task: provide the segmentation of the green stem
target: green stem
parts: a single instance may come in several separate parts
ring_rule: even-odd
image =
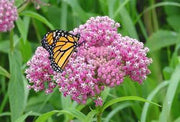
[[[101,117],[102,113],[100,111],[97,115],[97,122],[101,122]]]
[[[100,110],[102,110],[100,106],[98,106],[97,111],[98,109],[97,116],[97,122],[101,122],[102,111]]]
[[[13,51],[14,50],[14,46],[13,33],[14,35],[13,29],[10,31],[10,51]]]

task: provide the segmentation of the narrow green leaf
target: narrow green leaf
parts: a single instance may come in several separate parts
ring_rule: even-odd
[[[92,122],[92,121],[94,117],[97,113],[97,111],[95,110],[93,110],[89,112],[85,119],[85,122]]]
[[[0,117],[5,116],[10,116],[11,114],[11,112],[3,112],[5,113],[0,113]]]
[[[125,7],[121,7],[120,11],[119,12],[119,13],[121,17],[120,20],[121,18],[122,24],[123,29],[127,30],[125,31],[129,33],[127,34],[132,37],[133,38],[139,39],[138,38],[138,36],[136,31],[135,26],[128,12]]]
[[[0,75],[2,75],[8,78],[10,77],[10,75],[8,71],[2,67],[0,65]]]
[[[26,31],[25,26],[21,18],[19,16],[17,21],[16,19],[16,23],[19,31],[22,37],[24,42],[27,40],[27,29]]]
[[[59,112],[58,110],[55,110],[48,112],[39,116],[37,120],[34,122],[44,122],[50,117],[55,114]]]
[[[18,118],[15,122],[24,122],[24,120],[33,112],[31,111],[27,113]]]
[[[95,14],[86,12],[82,9],[77,0],[66,0],[64,1],[68,3],[66,4],[68,4],[72,7],[74,14],[80,18],[81,20],[85,21],[91,17],[97,15]]]
[[[178,65],[173,73],[169,82],[169,86],[168,87],[167,92],[163,105],[162,112],[159,119],[159,122],[165,122],[169,121],[169,119],[172,103],[177,89],[180,79],[179,75],[180,73],[180,65]]]
[[[15,52],[10,52],[9,55],[9,57],[10,71],[11,75],[10,80],[8,88],[9,100],[10,104],[11,116],[11,121],[13,122],[18,118],[20,117],[24,110],[26,103],[26,98],[28,98],[24,95],[26,95],[25,89],[26,87],[22,77],[23,75],[21,71],[21,60],[20,53],[17,51],[13,51]]]
[[[24,122],[27,117],[30,116],[39,116],[41,114],[37,113],[31,111],[19,117],[15,122]]]
[[[160,84],[153,90],[152,91],[147,98],[148,101],[151,101],[157,93],[159,93],[160,90],[169,84],[169,82],[165,81]],[[145,103],[143,108],[142,111],[141,118],[141,122],[146,122],[146,118],[148,114],[146,113],[148,113],[148,109],[150,104],[149,103]]]
[[[149,101],[141,97],[135,96],[124,96],[126,97],[121,97],[114,99],[111,100],[104,104],[104,106],[102,108],[102,112],[108,107],[116,103],[124,101],[132,101],[130,100],[136,101],[147,102],[155,105],[161,107],[159,104]]]
[[[109,17],[113,18],[114,5],[115,5],[116,0],[107,0],[108,6],[108,13]]]
[[[54,30],[54,28],[52,24],[45,18],[39,14],[31,11],[25,11],[19,14],[21,15],[28,16],[36,19],[40,21],[46,25],[52,30]]]
[[[178,37],[177,33],[170,31],[162,30],[158,30],[160,31],[155,32],[149,39],[147,42],[146,47],[147,45],[150,49],[150,51],[153,51],[161,49],[161,48],[169,46],[175,44],[179,41],[178,38]]]
[[[61,16],[60,26],[61,28],[67,30],[67,20],[68,10],[68,6],[66,2],[64,1],[62,1],[62,5],[61,14],[62,18]]]
[[[110,88],[106,87],[104,91],[103,91],[101,95],[104,102],[105,102],[109,94],[110,90]]]
[[[180,22],[179,24],[180,20],[180,16],[178,15],[172,15],[174,16],[169,16],[167,19],[167,21],[171,26],[174,30],[180,32]]]
[[[61,110],[57,111],[59,110],[54,110],[47,113],[41,115],[41,117],[40,115],[36,121],[37,122],[44,122],[45,121],[53,115],[56,114],[58,114],[58,116],[63,114],[66,115],[70,115],[79,119],[79,120],[84,122],[86,116],[82,113],[81,112],[74,109],[69,109],[67,110]]]
[[[114,109],[109,113],[108,112],[108,116],[106,117],[104,122],[109,122],[112,117],[118,112],[123,109],[132,105],[132,103],[125,102],[125,103],[120,104],[119,106]]]
[[[113,16],[114,19],[117,15],[118,15],[121,10],[129,1],[130,0],[125,0],[118,8],[115,12]]]
[[[32,54],[32,50],[30,42],[28,40],[24,41],[23,40],[25,39],[20,38],[19,48],[21,52],[23,60],[23,62],[26,62],[31,58]]]

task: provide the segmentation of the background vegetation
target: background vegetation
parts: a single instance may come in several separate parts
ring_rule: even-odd
[[[68,98],[64,98],[58,91],[57,88],[52,94],[47,95],[43,92],[36,93],[32,90],[28,91],[26,87],[28,82],[25,78],[24,71],[26,67],[26,63],[31,57],[35,51],[36,47],[40,45],[40,40],[47,31],[55,29],[71,30],[86,22],[86,20],[93,16],[102,16],[106,15],[114,19],[115,21],[120,22],[121,26],[118,31],[124,36],[126,35],[144,42],[150,49],[149,57],[153,57],[153,62],[150,67],[152,73],[142,85],[131,81],[128,79],[118,87],[105,90],[104,97],[106,98],[105,103],[113,99],[125,96],[139,96],[151,101],[155,102],[163,107],[160,107],[147,103],[135,101],[126,101],[113,104],[105,110],[102,115],[102,121],[109,122],[135,122],[139,121],[144,122],[180,122],[180,47],[180,0],[47,0],[43,2],[50,3],[50,6],[46,6],[41,5],[41,9],[37,10],[35,5],[31,3],[20,5],[25,1],[21,0],[15,0],[15,5],[19,6],[19,17],[15,24],[15,27],[13,31],[5,33],[0,33],[0,121],[15,121],[19,122],[24,120],[29,121],[42,121],[47,119],[49,122],[64,121],[66,122],[71,120],[82,121],[96,121],[95,116],[94,105],[91,101],[86,105],[79,105]],[[14,53],[9,53],[10,50],[14,50]]]

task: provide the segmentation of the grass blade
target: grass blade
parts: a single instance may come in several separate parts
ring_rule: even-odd
[[[119,111],[123,109],[132,105],[133,104],[127,102],[122,104],[121,104],[116,108],[111,111],[105,119],[105,122],[109,122],[112,117]]]
[[[88,122],[92,122],[94,116],[96,115],[97,111],[95,110],[91,110],[93,111],[90,111],[86,117],[85,121]]]
[[[147,98],[148,101],[151,101],[158,92],[163,88],[169,84],[169,82],[165,81],[163,82],[156,87],[149,95]],[[150,104],[149,103],[145,103],[142,111],[141,118],[141,122],[146,122],[146,118],[148,110]]]
[[[54,110],[47,113],[41,115],[41,117],[40,115],[36,121],[37,122],[44,122],[45,121],[53,115],[55,114],[62,115],[62,114],[66,115],[70,115],[77,118],[82,121],[84,121],[86,116],[82,113],[81,112],[74,109],[69,109],[67,110]]]
[[[116,103],[124,101],[133,101],[131,100],[136,101],[147,102],[155,105],[161,107],[159,104],[149,101],[141,97],[135,96],[127,96],[123,97],[120,97],[109,101],[105,104],[104,105],[102,108],[102,112],[108,107]]]
[[[7,70],[0,66],[0,75],[2,75],[8,78],[10,78],[10,74],[9,73]]]
[[[21,15],[28,16],[36,19],[40,21],[50,28],[52,30],[54,30],[54,28],[52,24],[45,18],[39,14],[31,11],[25,11],[20,14]]]
[[[162,112],[159,119],[159,122],[167,122],[169,118],[170,113],[173,100],[178,86],[180,79],[179,75],[180,73],[180,65],[178,65],[173,73],[169,82],[169,85],[167,91],[166,97],[164,101],[163,106]]]

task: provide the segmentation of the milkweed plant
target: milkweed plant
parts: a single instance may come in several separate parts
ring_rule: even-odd
[[[148,74],[150,74],[148,67],[152,62],[152,59],[147,57],[147,54],[149,50],[147,47],[144,47],[143,43],[135,39],[131,38],[127,36],[123,36],[117,32],[118,27],[121,25],[112,19],[107,16],[98,16],[96,17],[92,17],[84,24],[75,29],[70,33],[76,34],[80,33],[80,38],[79,43],[84,41],[85,43],[77,49],[78,51],[74,53],[70,58],[68,63],[62,73],[55,72],[51,67],[49,57],[49,53],[41,45],[37,48],[34,56],[28,61],[27,65],[28,67],[25,72],[26,73],[26,77],[29,81],[28,89],[34,89],[36,92],[41,91],[45,91],[46,95],[52,93],[54,88],[58,87],[60,92],[65,96],[70,96],[72,100],[76,101],[78,103],[82,104],[86,104],[87,100],[91,99],[95,102],[95,106],[103,106],[103,99],[101,98],[101,94],[105,87],[116,87],[123,83],[125,77],[129,77],[134,81],[140,84],[146,79]]]
[[[58,88],[59,92],[65,97],[70,96],[71,99],[79,104],[83,104],[86,105],[88,100],[92,100],[96,108],[101,108],[104,104],[102,96],[102,92],[107,88],[117,87],[124,82],[126,82],[124,78],[128,78],[135,82],[141,84],[145,81],[147,77],[151,72],[147,67],[152,63],[152,59],[147,57],[147,53],[149,52],[149,48],[145,47],[143,43],[133,38],[126,36],[122,36],[118,31],[119,26],[120,28],[120,23],[116,22],[108,16],[98,16],[90,18],[83,24],[78,27],[68,32],[75,35],[80,33],[80,38],[77,43],[82,44],[77,47],[77,51],[73,52],[72,56],[67,60],[69,60],[63,72],[58,72],[54,71],[51,65],[49,52],[44,48],[42,46],[38,46],[35,53],[32,57],[27,63],[27,67],[25,71],[26,77],[28,81],[27,89],[32,89],[36,92],[44,91],[46,95],[47,94],[51,94],[54,90]],[[11,31],[14,27],[14,23],[18,18],[18,10],[14,4],[14,0],[0,0],[0,32],[4,32]],[[39,9],[41,5],[46,6],[50,4],[44,3],[40,0],[26,0],[29,2],[33,3],[36,9]],[[101,110],[97,115],[97,121],[100,122],[101,118]],[[157,104],[149,101],[149,103]],[[147,101],[144,99],[145,103]]]

